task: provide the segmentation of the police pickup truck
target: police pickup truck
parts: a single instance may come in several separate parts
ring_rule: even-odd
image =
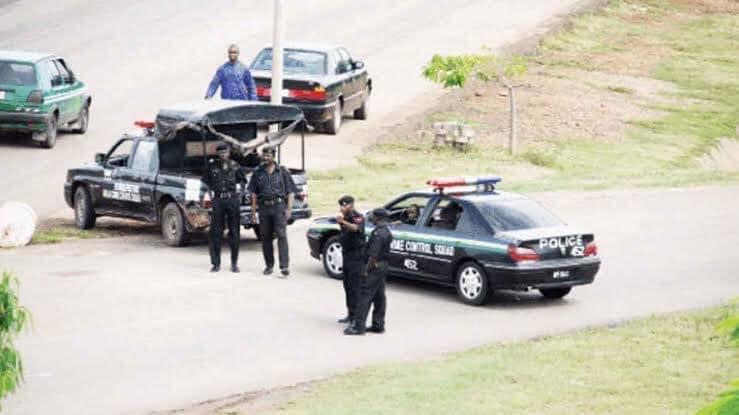
[[[390,229],[393,236],[389,258],[390,274],[401,277],[422,280],[455,287],[462,302],[474,305],[482,305],[495,289],[523,290],[538,289],[546,298],[561,298],[568,294],[574,286],[592,283],[601,263],[593,233],[571,228],[535,202],[521,195],[494,190],[499,176],[428,180],[433,189],[407,193],[399,196],[383,206],[391,212]],[[339,228],[334,218],[319,218],[314,221],[307,233],[308,243],[312,256],[321,260],[327,275],[336,278],[342,278],[342,252],[338,236]],[[369,219],[364,231],[369,235],[373,228]]]
[[[228,141],[237,160],[244,168],[248,177],[259,162],[255,147],[261,144],[280,144],[294,128],[304,122],[301,110],[295,107],[248,102],[210,101],[199,101],[192,103],[184,103],[160,110],[155,122],[135,122],[143,130],[141,134],[123,136],[105,153],[96,154],[95,163],[68,170],[64,188],[65,202],[74,209],[76,227],[83,229],[93,228],[98,216],[110,216],[134,219],[159,224],[166,244],[173,246],[186,245],[192,233],[206,231],[210,221],[211,199],[209,189],[201,180],[208,167],[208,156],[215,154],[215,148],[220,141]],[[305,219],[311,216],[306,197],[306,177],[304,168],[288,168],[297,187],[292,214],[293,219]],[[243,189],[241,209],[241,223],[247,228],[251,227],[250,195]],[[257,125],[279,123],[285,127],[275,135],[257,140]],[[253,147],[254,152],[242,151]]]

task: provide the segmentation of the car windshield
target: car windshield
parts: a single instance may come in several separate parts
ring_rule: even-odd
[[[476,205],[484,217],[491,225],[496,232],[511,231],[526,229],[545,227],[560,226],[564,223],[537,203],[531,200],[523,198],[517,198],[515,199],[489,200],[476,202]]]
[[[36,84],[36,73],[33,65],[28,63],[23,63],[4,61],[0,61],[0,84],[20,86],[32,86]]]
[[[326,55],[321,52],[292,49],[285,49],[283,53],[284,54],[283,63],[285,73],[292,74],[325,75],[326,71]],[[272,69],[272,48],[266,48],[260,52],[252,64],[251,69],[268,71]]]

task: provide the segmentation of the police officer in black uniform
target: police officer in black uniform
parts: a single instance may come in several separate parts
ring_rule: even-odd
[[[389,218],[389,213],[384,207],[372,211],[372,219],[376,226],[370,235],[366,250],[366,264],[362,273],[363,280],[361,301],[355,322],[344,330],[345,335],[362,335],[367,331],[378,333],[383,333],[385,329],[386,298],[385,293],[385,281],[388,269],[388,257],[393,236],[387,226]],[[373,305],[372,322],[371,327],[365,327],[366,320],[370,305]]]
[[[262,248],[265,264],[264,275],[271,275],[274,268],[273,235],[277,236],[278,241],[279,263],[282,276],[286,278],[289,274],[289,259],[288,244],[286,232],[286,225],[291,219],[291,213],[294,194],[296,190],[290,172],[275,163],[274,158],[275,152],[273,147],[266,146],[262,150],[262,163],[254,172],[250,180],[248,188],[251,194],[252,212],[258,212],[260,234],[262,242]],[[256,224],[257,216],[252,214],[252,222]]]
[[[343,283],[345,294],[347,310],[347,316],[337,322],[352,324],[357,315],[357,308],[361,295],[361,276],[365,244],[364,225],[364,217],[354,209],[354,198],[348,194],[339,199],[340,212],[335,218],[341,229],[340,242],[342,247],[343,267]]]
[[[223,237],[224,223],[228,224],[229,243],[231,252],[231,272],[239,273],[238,260],[240,237],[240,197],[236,184],[246,185],[247,180],[239,164],[230,159],[230,153],[227,144],[220,142],[217,146],[218,158],[209,160],[209,167],[203,180],[209,187],[212,193],[212,208],[209,238],[209,245],[212,268],[211,273],[220,271],[221,251],[221,245]]]

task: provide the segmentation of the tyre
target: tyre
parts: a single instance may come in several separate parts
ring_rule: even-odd
[[[166,244],[170,246],[185,246],[189,241],[189,235],[185,227],[185,222],[181,211],[175,202],[169,202],[162,211],[161,220],[161,232]]]
[[[322,261],[324,269],[328,276],[335,279],[343,279],[343,257],[342,248],[338,236],[332,236],[324,243],[322,251]]]
[[[488,297],[489,291],[489,282],[487,276],[482,268],[477,263],[469,261],[463,264],[457,271],[455,286],[460,299],[467,304],[474,305],[481,305],[485,303]]]
[[[570,293],[572,287],[564,287],[566,288],[561,288],[539,289],[540,293],[546,298],[551,299],[559,299],[565,296]]]
[[[338,134],[341,126],[342,120],[342,107],[341,102],[337,100],[333,113],[331,120],[327,122],[324,126],[324,131],[330,135],[334,135]]]
[[[76,123],[79,126],[71,131],[74,133],[79,134],[85,134],[88,128],[89,124],[89,105],[85,104],[81,110]]]
[[[91,197],[88,190],[85,186],[79,186],[74,193],[74,203],[75,225],[81,229],[90,229],[94,227],[96,219],[96,215],[93,207]]]
[[[56,115],[53,115],[50,119],[47,126],[46,135],[45,140],[39,144],[44,148],[50,149],[54,147],[56,142],[58,126],[58,120]]]
[[[360,120],[366,120],[368,116],[369,107],[370,93],[371,91],[368,85],[365,90],[364,98],[361,107],[353,112],[353,118]]]

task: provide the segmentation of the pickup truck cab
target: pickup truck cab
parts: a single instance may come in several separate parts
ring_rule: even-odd
[[[155,123],[137,123],[145,129],[141,135],[123,136],[105,153],[96,154],[95,163],[68,170],[64,191],[66,203],[75,210],[75,225],[82,229],[92,228],[98,216],[107,216],[127,218],[159,224],[166,243],[172,246],[186,245],[193,233],[206,231],[210,221],[211,198],[207,185],[201,181],[207,169],[207,158],[219,141],[185,128],[170,136],[164,122],[155,129]],[[299,192],[295,196],[292,213],[294,219],[307,219],[312,215],[306,197],[306,177],[304,169],[288,168]],[[246,229],[251,227],[251,217],[250,196],[246,189],[242,189],[241,222]],[[213,111],[239,109],[223,101],[203,105]],[[222,129],[232,133],[247,124],[243,119]],[[240,162],[248,178],[257,164],[245,163],[242,158]],[[276,107],[264,104],[249,105],[240,104],[249,106]],[[282,107],[299,112],[298,108]],[[249,117],[250,122],[257,122]]]

